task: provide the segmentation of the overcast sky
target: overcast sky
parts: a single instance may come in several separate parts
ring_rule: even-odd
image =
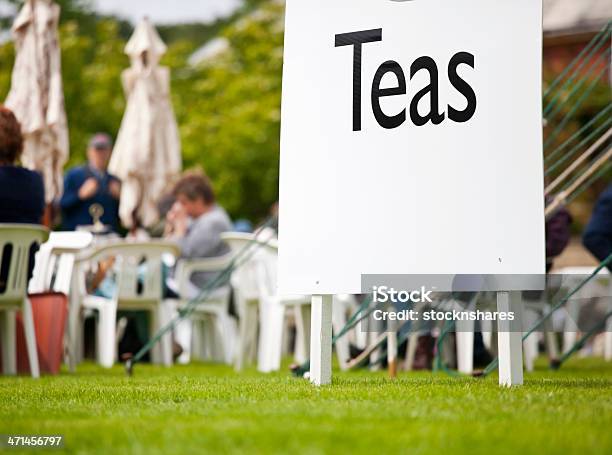
[[[207,22],[213,20],[218,17],[230,14],[241,2],[241,0],[94,0],[95,5],[100,12],[117,14],[129,19],[134,22],[146,15],[155,23]]]

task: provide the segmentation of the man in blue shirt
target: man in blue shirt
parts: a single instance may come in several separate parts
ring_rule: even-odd
[[[112,150],[112,140],[107,134],[98,133],[90,140],[87,153],[88,164],[69,170],[65,177],[64,186],[64,193],[60,201],[62,211],[63,229],[68,230],[74,230],[79,226],[92,225],[94,221],[90,210],[95,203],[104,209],[100,221],[105,225],[110,226],[115,232],[119,227],[119,217],[118,213],[121,188],[120,180],[106,171]]]

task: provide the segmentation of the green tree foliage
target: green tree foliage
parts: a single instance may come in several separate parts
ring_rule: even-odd
[[[264,215],[272,203],[277,200],[281,85],[283,38],[283,8],[275,1],[263,6],[229,26],[221,34],[229,43],[228,49],[209,62],[203,62],[199,67],[183,72],[176,70],[173,87],[174,103],[181,131],[184,161],[187,166],[202,166],[213,181],[221,201],[233,215],[257,219]],[[173,51],[166,62],[174,55]]]
[[[213,180],[219,200],[235,218],[244,217],[257,221],[266,215],[271,204],[277,199],[279,142],[283,7],[275,1],[251,0],[232,17],[207,26],[178,26],[176,30],[164,26],[163,31],[170,47],[162,63],[172,69],[172,98],[181,134],[184,164],[186,168],[202,168]],[[131,30],[127,24],[115,18],[98,16],[91,11],[89,0],[60,0],[63,10],[60,28],[64,88],[71,143],[70,166],[84,162],[86,145],[90,135],[97,131],[106,131],[116,136],[125,107],[125,100],[120,78],[121,72],[130,65],[123,51]],[[187,60],[201,44],[212,36],[213,31],[229,41],[229,48],[213,59],[193,68]],[[14,56],[13,42],[0,44],[0,99],[4,99],[9,89]]]

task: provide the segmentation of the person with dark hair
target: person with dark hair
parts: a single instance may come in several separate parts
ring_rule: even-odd
[[[120,180],[106,171],[112,150],[112,140],[107,134],[97,133],[90,140],[87,152],[88,164],[70,169],[66,175],[64,185],[64,193],[60,201],[63,218],[63,230],[74,230],[79,226],[92,225],[94,221],[90,210],[93,205],[98,205],[103,211],[100,221],[105,225],[109,226],[116,232],[119,227],[119,201],[121,190]]]
[[[591,218],[583,236],[583,244],[598,260],[603,262],[612,252],[612,184],[610,184],[600,196],[596,204]],[[607,269],[612,273],[612,264],[608,264]]]
[[[232,230],[232,224],[230,218],[224,209],[216,203],[216,199],[211,183],[205,175],[198,173],[188,173],[178,181],[173,190],[176,201],[167,215],[166,236],[177,240],[181,249],[181,256],[185,258],[201,258],[221,256],[229,252],[229,248],[220,237],[221,233]],[[210,278],[210,274],[204,273],[196,273],[190,280],[198,287],[202,287]]]
[[[17,165],[23,149],[23,140],[20,124],[13,113],[7,108],[0,106],[0,223],[12,223],[41,224],[45,206],[43,181],[40,174]]]

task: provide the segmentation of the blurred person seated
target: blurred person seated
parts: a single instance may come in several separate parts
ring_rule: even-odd
[[[181,258],[188,259],[206,258],[222,256],[230,252],[229,247],[221,240],[221,233],[232,230],[232,223],[226,211],[217,203],[213,188],[208,178],[200,173],[192,172],[184,175],[174,187],[173,194],[176,200],[166,217],[165,237],[177,241],[181,249]],[[216,274],[212,273],[201,272],[193,274],[191,281],[197,289],[202,288]],[[171,291],[176,291],[171,279],[167,281]]]
[[[12,111],[0,105],[0,223],[42,224],[45,204],[43,179],[39,173],[23,168],[17,164],[20,158],[23,148],[23,137],[21,131],[21,126]],[[7,267],[0,267],[0,290],[5,289],[9,271]],[[31,248],[29,258],[29,277],[32,276],[34,265],[34,255],[38,248]],[[11,249],[4,249],[0,254],[0,264],[8,264]]]
[[[106,171],[112,150],[112,141],[109,135],[102,133],[97,133],[90,140],[87,152],[88,164],[73,168],[66,174],[64,184],[64,193],[60,201],[60,206],[62,210],[63,230],[75,230],[79,226],[91,226],[94,222],[91,207],[96,205],[102,208],[103,212],[100,218],[101,222],[116,232],[119,227],[119,201],[121,190],[120,180]]]
[[[583,235],[583,245],[602,263],[612,252],[612,184],[610,184],[600,196],[596,203],[590,220]],[[612,273],[612,264],[608,264],[607,269]]]
[[[41,224],[45,205],[43,180],[40,174],[17,165],[23,148],[23,140],[20,124],[12,112],[6,108],[0,105],[0,223],[12,223]]]

